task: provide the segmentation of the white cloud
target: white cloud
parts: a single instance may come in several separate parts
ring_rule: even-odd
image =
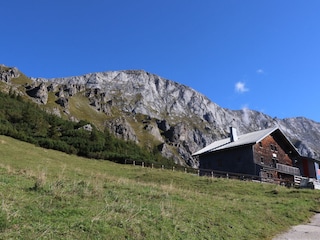
[[[248,91],[250,90],[246,87],[244,82],[237,82],[235,85],[235,91],[239,93],[243,93]]]
[[[264,74],[265,73],[263,69],[259,69],[255,71],[257,72],[255,73],[260,74]]]

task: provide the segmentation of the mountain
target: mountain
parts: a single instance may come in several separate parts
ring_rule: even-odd
[[[320,123],[302,117],[282,119],[273,118],[263,113],[247,109],[235,111],[223,108],[214,103],[205,96],[189,87],[147,72],[140,70],[115,71],[92,73],[81,76],[48,79],[42,78],[28,78],[16,68],[5,67],[3,64],[0,69],[1,89],[5,91],[13,91],[27,98],[31,98],[50,112],[74,121],[85,120],[92,122],[100,129],[107,128],[117,136],[126,140],[130,140],[150,149],[157,148],[165,157],[173,159],[176,163],[196,167],[198,163],[190,154],[218,139],[228,136],[229,126],[234,125],[241,134],[278,125],[303,155],[320,159]]]

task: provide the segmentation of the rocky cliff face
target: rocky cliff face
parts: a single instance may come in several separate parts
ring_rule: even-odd
[[[144,71],[134,70],[136,71],[118,71],[94,73],[81,76],[51,79],[33,78],[34,86],[30,89],[36,89],[34,94],[29,96],[36,98],[38,103],[46,104],[49,98],[44,96],[51,92],[55,94],[55,103],[64,109],[64,114],[71,114],[72,110],[69,103],[72,98],[80,94],[88,99],[90,106],[100,112],[104,113],[106,117],[104,125],[119,137],[145,145],[151,149],[157,148],[163,155],[174,159],[176,163],[185,164],[196,167],[198,162],[191,157],[192,153],[218,139],[228,136],[228,129],[231,124],[237,128],[240,134],[266,128],[271,126],[278,125],[303,154],[312,157],[319,158],[320,148],[320,123],[304,118],[275,119],[260,112],[249,110],[232,111],[220,107],[198,92],[188,87]]]
[[[19,70],[16,68],[15,67],[13,68],[6,67],[5,65],[0,65],[0,81],[7,82],[7,83],[11,81],[12,78],[16,78],[20,76]]]

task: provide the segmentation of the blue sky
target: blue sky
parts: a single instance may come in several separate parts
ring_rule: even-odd
[[[1,2],[1,53],[0,63],[10,66],[16,66],[28,76],[37,77],[62,77],[80,75],[92,72],[116,70],[141,69],[188,86],[202,93],[222,107],[235,110],[245,108],[261,111],[273,117],[283,118],[303,116],[320,122],[319,96],[320,86],[320,1],[316,0],[303,1],[289,0],[138,0],[12,0]]]

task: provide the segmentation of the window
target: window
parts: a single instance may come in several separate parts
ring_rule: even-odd
[[[262,157],[260,158],[261,164],[264,164],[264,158]]]
[[[262,148],[262,142],[259,142],[259,147]]]
[[[276,145],[271,144],[270,147],[272,151],[276,151],[277,153],[278,150]]]
[[[276,165],[279,161],[275,158],[272,158],[272,166],[275,167],[276,167]]]

